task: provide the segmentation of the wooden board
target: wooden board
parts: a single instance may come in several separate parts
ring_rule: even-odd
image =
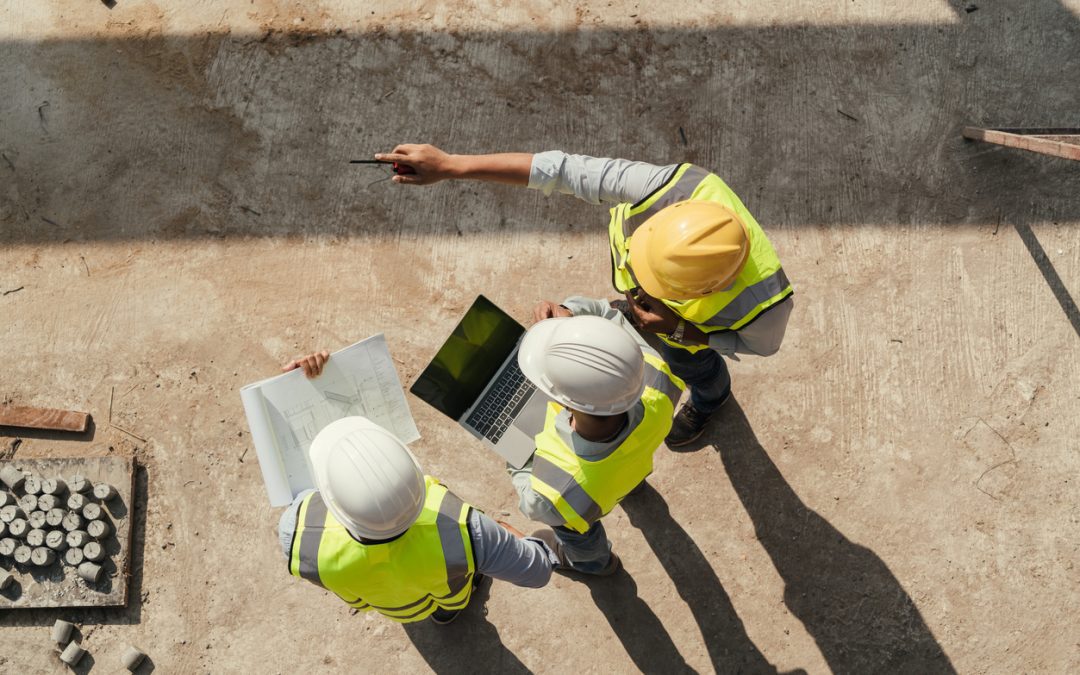
[[[95,584],[89,584],[80,578],[75,569],[59,560],[51,566],[40,568],[16,564],[12,558],[0,557],[0,566],[16,575],[13,583],[0,593],[0,609],[55,607],[98,607],[127,606],[130,574],[134,491],[134,465],[132,459],[116,457],[56,458],[52,459],[15,459],[0,463],[0,469],[9,464],[41,478],[61,477],[66,480],[79,473],[92,482],[107,482],[116,488],[119,496],[102,504],[116,532],[104,541],[109,556],[101,563],[104,569],[101,580]]]
[[[973,127],[965,127],[962,132],[964,137],[973,140],[1021,149],[1071,160],[1080,161],[1080,129],[1072,128],[1011,128],[989,129]]]
[[[81,433],[86,431],[89,419],[89,414],[84,412],[70,411],[56,409],[3,405],[0,409],[0,426],[9,426],[75,432]]]

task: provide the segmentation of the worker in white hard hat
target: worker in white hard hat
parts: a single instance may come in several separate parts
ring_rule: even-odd
[[[428,618],[439,625],[451,622],[465,606],[484,575],[527,587],[544,587],[560,559],[542,539],[526,537],[508,525],[495,522],[457,497],[436,479],[425,475],[410,450],[390,432],[364,417],[345,417],[329,424],[316,435],[309,451],[316,489],[300,494],[279,520],[279,537],[292,574],[331,591],[357,610],[376,611],[403,624]],[[317,377],[330,355],[322,351],[287,363],[284,369],[302,367],[309,377]]]
[[[570,297],[562,306],[578,316],[547,318],[533,325],[522,339],[517,358],[522,372],[537,388],[551,398],[543,430],[536,437],[536,450],[532,459],[520,470],[508,468],[519,497],[521,511],[527,516],[553,528],[533,534],[550,542],[565,566],[580,573],[607,576],[619,568],[619,558],[611,550],[601,519],[642,483],[653,470],[653,455],[670,429],[674,410],[685,385],[625,321],[623,315],[604,301]],[[536,312],[542,317],[547,303],[541,303]]]
[[[611,203],[609,234],[613,286],[623,295],[637,328],[659,335],[665,360],[691,389],[690,401],[682,406],[665,441],[670,448],[688,444],[700,436],[710,418],[730,398],[731,380],[723,356],[738,360],[737,354],[770,356],[780,348],[793,306],[792,287],[767,236],[734,192],[715,173],[688,163],[661,166],[618,159],[601,159],[559,152],[450,155],[430,145],[405,144],[375,158],[411,167],[412,173],[392,177],[397,184],[424,185],[451,178],[484,180],[526,186],[543,192],[572,194],[592,204]]]

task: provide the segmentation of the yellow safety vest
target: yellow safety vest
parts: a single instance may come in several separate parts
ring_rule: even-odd
[[[332,515],[318,492],[307,495],[299,508],[297,529],[292,541],[289,572],[333,592],[353,607],[367,611],[375,610],[401,623],[419,621],[438,609],[457,610],[467,606],[471,594],[475,563],[466,521],[470,507],[430,476],[426,476],[426,499],[420,516],[404,534],[389,542],[370,544],[359,543]]]
[[[670,430],[675,407],[685,386],[651,348],[645,352],[646,370],[646,386],[641,398],[644,408],[644,417],[624,441],[607,456],[594,460],[580,457],[561,438],[556,428],[556,417],[563,407],[553,402],[549,403],[544,430],[537,435],[531,480],[531,488],[549,500],[565,520],[565,526],[582,533],[588,531],[592,524],[606,514],[652,472],[654,453]]]
[[[718,176],[692,164],[681,164],[667,182],[647,197],[635,204],[622,203],[611,209],[609,236],[614,286],[620,293],[638,287],[628,258],[631,238],[634,231],[660,210],[675,203],[688,200],[705,200],[720,203],[738,215],[746,227],[750,242],[750,251],[745,266],[729,288],[702,298],[685,301],[660,299],[677,314],[706,333],[740,330],[769,309],[794,293],[776,253],[762,229],[737,196]],[[700,345],[681,345],[661,336],[668,345],[694,352],[707,347]]]

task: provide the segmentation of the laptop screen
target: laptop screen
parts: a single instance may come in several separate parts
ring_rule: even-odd
[[[481,295],[476,300],[428,366],[409,389],[413,394],[456,421],[476,400],[512,351],[525,330],[518,322]]]

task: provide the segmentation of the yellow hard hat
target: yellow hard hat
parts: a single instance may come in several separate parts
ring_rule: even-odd
[[[742,270],[749,254],[750,244],[745,225],[733,211],[716,202],[701,200],[687,200],[665,207],[647,220],[635,231],[630,241],[629,262],[640,287],[652,297],[671,300],[689,300],[709,295],[728,287]]]

